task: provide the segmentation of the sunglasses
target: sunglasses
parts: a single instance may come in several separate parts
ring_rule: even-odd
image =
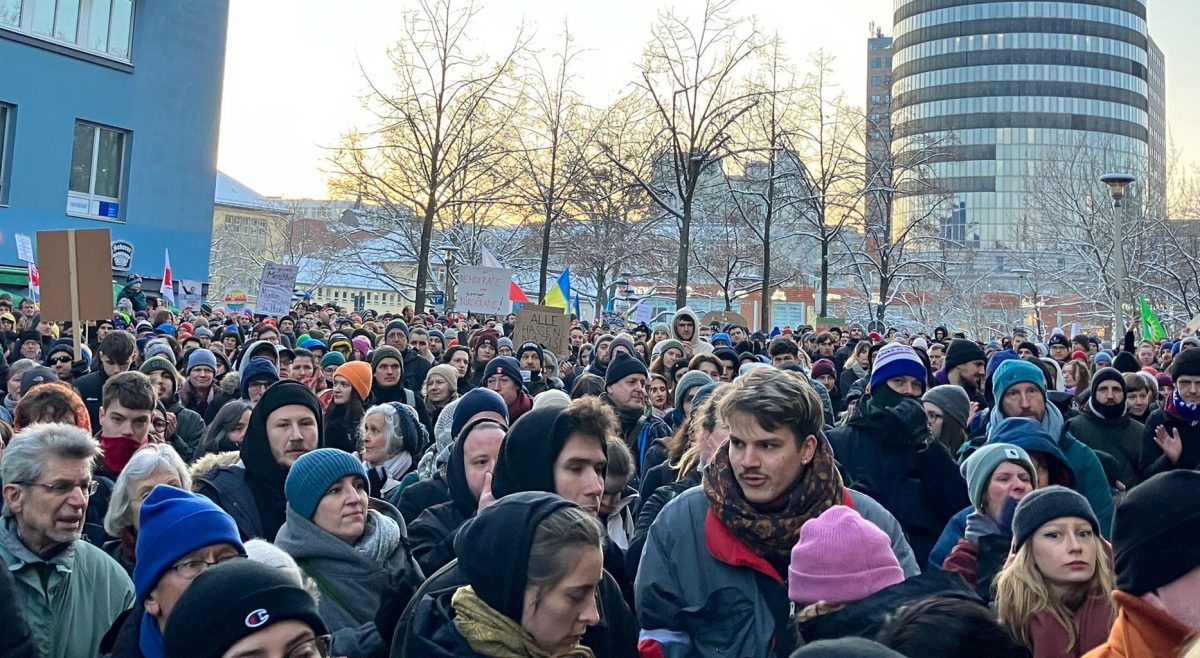
[[[71,357],[58,357],[51,360],[51,364],[66,364],[71,363],[72,360]]]

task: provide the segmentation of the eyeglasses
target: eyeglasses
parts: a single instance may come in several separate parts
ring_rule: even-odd
[[[63,496],[68,495],[78,488],[82,490],[85,496],[91,496],[99,489],[99,481],[90,479],[83,482],[59,481],[49,483],[29,482],[16,482],[15,484],[26,486],[40,486],[48,492],[56,496]]]
[[[212,562],[201,560],[192,560],[172,565],[170,568],[178,575],[186,580],[193,580],[210,567],[234,559],[248,557],[244,554],[230,554],[219,558]]]
[[[152,424],[153,428],[157,431],[164,431],[168,428],[168,423],[164,420],[155,420]]]
[[[288,653],[286,658],[329,658],[331,655],[331,635],[322,635],[310,639],[295,647]]]
[[[71,357],[57,357],[51,360],[51,364],[66,364],[71,363],[72,360]]]

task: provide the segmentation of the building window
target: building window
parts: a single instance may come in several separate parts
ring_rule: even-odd
[[[881,76],[873,76],[872,75],[870,85],[876,87],[880,86],[881,82]]]
[[[78,120],[75,125],[67,205],[68,214],[100,219],[116,220],[120,218],[120,200],[124,167],[127,132]]]
[[[7,203],[8,185],[8,165],[10,157],[8,152],[10,143],[9,134],[10,118],[13,114],[11,106],[0,103],[0,205]]]
[[[127,62],[130,56],[135,0],[0,0],[0,26],[92,53]]]
[[[881,64],[881,58],[871,58],[870,63],[870,68],[880,68]]]

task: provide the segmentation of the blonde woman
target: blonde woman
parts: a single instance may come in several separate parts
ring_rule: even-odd
[[[995,600],[998,617],[1015,638],[1031,650],[1034,658],[1076,658],[1105,643],[1116,614],[1116,607],[1108,593],[1115,587],[1109,548],[1099,534],[1097,520],[1086,498],[1072,490],[1059,486],[1051,486],[1030,493],[1019,502],[1013,518],[1014,556],[997,578]]]

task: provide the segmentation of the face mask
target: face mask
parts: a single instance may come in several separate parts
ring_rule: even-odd
[[[123,437],[111,437],[101,436],[99,441],[103,452],[103,459],[106,465],[113,471],[119,474],[126,466],[134,454],[143,445]]]

